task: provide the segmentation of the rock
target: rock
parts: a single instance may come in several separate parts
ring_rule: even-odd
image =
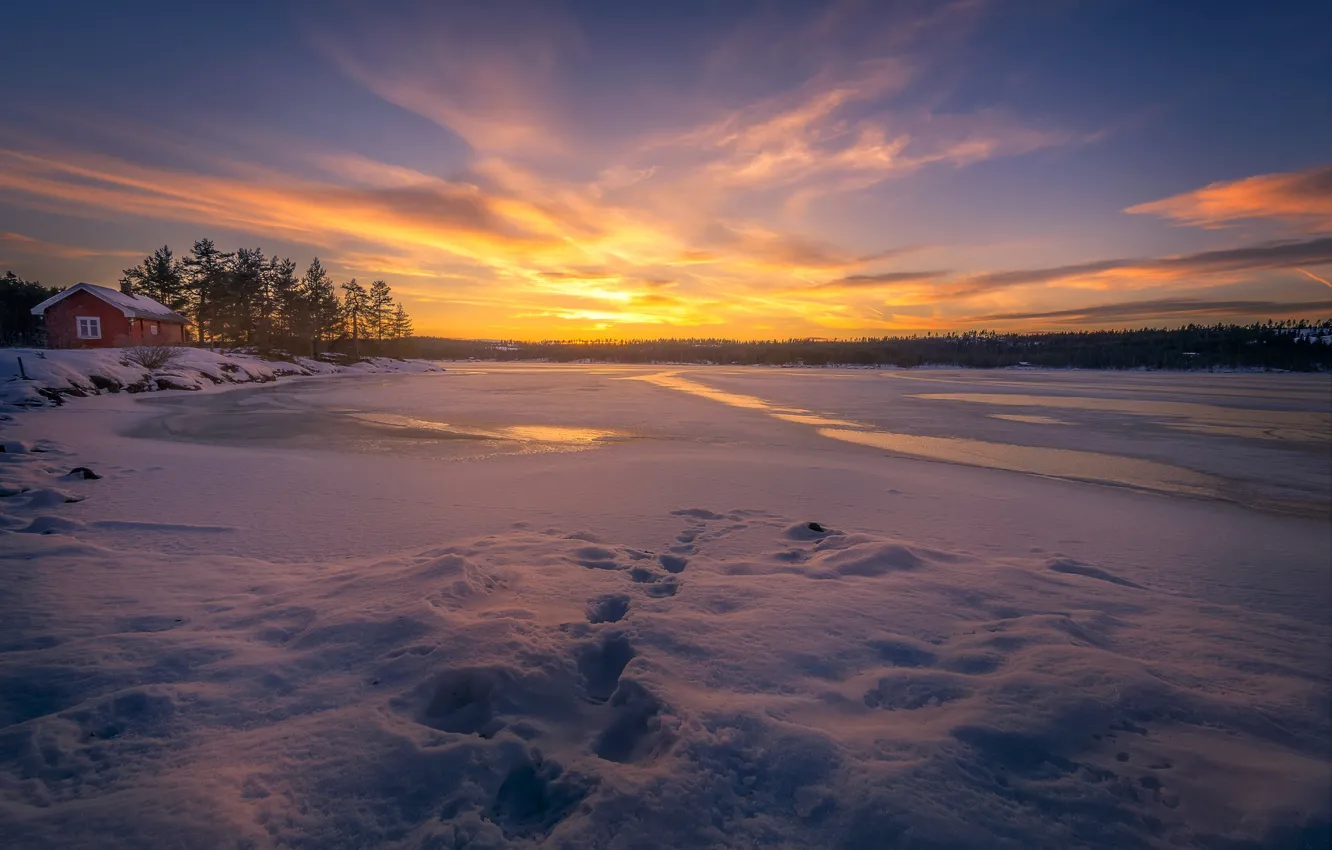
[[[72,469],[68,474],[69,477],[78,477],[87,480],[100,480],[103,476],[94,472],[90,469],[86,467],[80,466]]]
[[[89,380],[98,390],[105,391],[112,393],[119,393],[124,385],[121,382],[113,378],[101,375],[90,375]]]
[[[160,390],[174,390],[197,391],[201,388],[194,384],[185,383],[185,379],[178,376],[162,375],[155,378],[157,385]]]
[[[811,531],[818,533],[822,533],[826,532],[826,528],[820,524],[816,522],[809,522],[806,527]]]

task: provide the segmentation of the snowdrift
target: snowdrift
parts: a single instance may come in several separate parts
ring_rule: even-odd
[[[105,522],[62,519],[61,505],[112,484],[64,472],[69,457],[60,446],[32,444],[0,454],[0,465],[35,486],[3,500],[7,580],[25,589],[0,603],[6,628],[0,660],[0,810],[9,840],[27,847],[181,846],[322,847],[1024,847],[1313,846],[1326,834],[1329,733],[1323,627],[1176,597],[1062,555],[983,557],[726,506],[676,510],[677,536],[651,551],[572,529],[527,527],[398,555],[333,563],[273,564],[260,559],[118,551],[98,543]],[[143,536],[228,535],[231,528],[140,525]],[[713,555],[714,547],[739,538],[747,557]]]
[[[0,407],[37,407],[63,403],[66,398],[111,392],[146,392],[164,390],[196,391],[219,385],[273,381],[280,377],[343,374],[395,373],[442,371],[443,367],[431,362],[375,357],[348,363],[337,357],[322,359],[295,357],[285,360],[269,360],[249,353],[180,347],[174,362],[160,369],[147,369],[132,362],[129,349],[42,350],[38,349],[0,349]]]

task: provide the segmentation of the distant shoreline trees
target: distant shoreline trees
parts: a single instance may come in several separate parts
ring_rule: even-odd
[[[414,341],[418,356],[437,359],[524,360],[661,364],[687,363],[720,365],[912,367],[943,366],[974,368],[1032,367],[1099,369],[1261,369],[1332,372],[1332,321],[1313,322],[1306,320],[1265,321],[1246,325],[1191,325],[1170,329],[1016,332],[974,331],[846,340],[806,339],[743,341],[720,339],[601,340],[528,342],[462,340],[419,337]]]
[[[148,296],[189,318],[198,344],[253,346],[262,351],[277,350],[314,354],[345,344],[356,357],[361,355],[363,342],[376,353],[399,352],[412,332],[411,320],[401,302],[394,301],[389,283],[376,279],[367,290],[354,279],[342,284],[343,297],[339,299],[337,286],[316,256],[300,277],[292,259],[266,255],[258,248],[223,253],[211,239],[199,239],[183,259],[176,259],[168,245],[156,250],[135,267],[124,270],[120,283],[121,292]]]

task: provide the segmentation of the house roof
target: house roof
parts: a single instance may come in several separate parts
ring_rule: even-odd
[[[187,324],[188,319],[155,300],[141,295],[130,295],[110,288],[88,283],[78,283],[43,301],[31,309],[32,315],[41,315],[52,306],[67,297],[81,291],[87,292],[120,310],[127,317]]]

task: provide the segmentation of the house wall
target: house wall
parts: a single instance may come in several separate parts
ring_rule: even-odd
[[[182,344],[184,340],[184,326],[180,324],[154,320],[142,319],[130,319],[132,344]],[[158,334],[152,335],[151,328],[155,323],[158,327]]]
[[[178,323],[156,322],[159,332],[155,335],[151,334],[152,320],[127,319],[121,310],[89,293],[81,290],[49,307],[44,314],[48,348],[96,348],[119,347],[142,344],[179,344],[184,342],[184,326]],[[89,340],[78,338],[77,317],[98,317],[101,321],[102,339]]]
[[[46,309],[44,316],[48,348],[104,348],[131,344],[130,328],[127,319],[119,309],[86,292],[79,291]],[[78,339],[77,318],[81,316],[101,319],[102,338],[94,340]]]

